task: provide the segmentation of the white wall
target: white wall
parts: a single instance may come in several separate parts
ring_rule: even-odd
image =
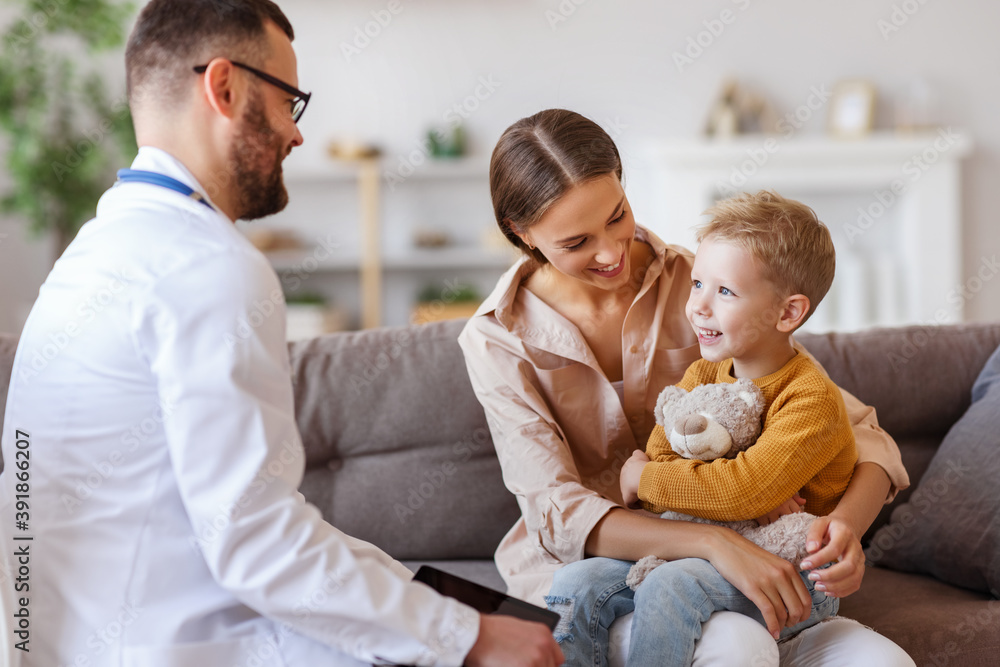
[[[766,94],[784,115],[805,103],[813,88],[830,87],[838,78],[859,77],[872,80],[887,103],[915,76],[928,80],[937,96],[939,122],[967,129],[975,143],[975,154],[966,161],[963,201],[965,218],[964,275],[987,277],[981,290],[965,304],[968,320],[1000,320],[1000,282],[983,262],[1000,253],[1000,225],[994,223],[1000,197],[1000,126],[995,121],[1000,102],[998,83],[1000,5],[986,1],[850,0],[824,3],[795,0],[717,0],[694,3],[668,3],[651,0],[508,0],[504,2],[442,0],[400,1],[393,15],[388,0],[287,0],[281,4],[297,29],[300,87],[315,93],[301,126],[307,142],[287,162],[289,170],[323,162],[329,140],[351,138],[379,142],[390,156],[409,154],[429,126],[443,124],[450,109],[478,91],[485,99],[473,101],[466,125],[476,151],[487,153],[503,129],[516,119],[547,107],[567,107],[588,115],[616,134],[627,164],[644,144],[659,139],[697,134],[724,75],[732,74]],[[726,9],[733,19],[694,62],[679,71],[672,54],[683,51]],[[369,44],[348,59],[342,51],[373,18],[372,11],[392,18]],[[0,244],[4,284],[12,266],[24,268],[21,254],[13,244]],[[6,288],[0,295],[0,328],[8,328],[13,307]],[[825,109],[806,122],[803,133],[823,132]],[[894,12],[900,29],[884,36],[878,24],[891,25]],[[881,105],[879,119],[883,126],[892,119],[887,105]],[[492,80],[492,93],[480,84]]]
[[[671,3],[648,0],[515,0],[504,2],[401,1],[402,8],[361,53],[346,58],[342,50],[388,2],[327,2],[295,0],[282,4],[296,26],[301,85],[317,93],[301,126],[308,142],[290,159],[305,164],[323,160],[327,141],[336,137],[379,141],[390,155],[406,156],[429,125],[441,124],[448,110],[474,92],[482,76],[501,85],[470,114],[467,125],[478,149],[487,153],[504,128],[518,118],[546,107],[568,107],[590,116],[614,132],[627,160],[645,143],[662,137],[688,137],[698,132],[723,77],[731,73],[768,96],[783,116],[806,102],[813,88],[830,87],[840,78],[858,77],[872,80],[882,97],[878,121],[885,128],[892,120],[891,103],[915,76],[929,81],[936,96],[939,122],[967,129],[975,142],[975,154],[966,161],[963,203],[965,220],[964,275],[971,279],[1000,248],[1000,227],[995,221],[1000,199],[995,183],[1000,179],[1000,125],[995,122],[1000,96],[996,82],[1000,45],[993,32],[1000,23],[1000,5],[984,1],[848,0],[834,3],[753,0]],[[680,70],[672,58],[726,9],[734,18],[693,63]],[[968,320],[1000,319],[1000,280],[989,280],[965,305]],[[827,118],[823,108],[800,130],[804,133],[822,133]],[[884,33],[878,21],[893,28],[894,13],[900,29]]]

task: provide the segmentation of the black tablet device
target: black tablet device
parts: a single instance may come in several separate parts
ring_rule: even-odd
[[[553,631],[561,618],[558,614],[547,609],[531,604],[430,566],[425,565],[420,567],[413,580],[425,583],[443,595],[456,599],[484,614],[497,614],[513,616],[521,619],[543,623]]]

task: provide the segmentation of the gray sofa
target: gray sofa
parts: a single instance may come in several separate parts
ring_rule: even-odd
[[[520,514],[513,497],[505,490],[483,412],[471,389],[456,338],[465,322],[458,320],[427,325],[336,334],[289,344],[298,421],[309,461],[301,492],[335,525],[351,535],[373,542],[411,567],[425,561],[497,588],[504,586],[491,560],[496,544]],[[849,334],[801,335],[800,339],[839,384],[877,408],[881,424],[897,439],[915,488],[948,430],[969,405],[971,384],[991,352],[1000,344],[1000,324],[930,328],[888,329]],[[900,644],[921,665],[1000,665],[1000,603],[987,594],[964,589],[925,575],[870,567],[860,591],[842,602],[841,613],[874,628]],[[16,340],[0,335],[0,410],[4,405]],[[873,530],[887,521],[891,507],[884,509]],[[907,490],[893,504],[905,503],[911,492]]]

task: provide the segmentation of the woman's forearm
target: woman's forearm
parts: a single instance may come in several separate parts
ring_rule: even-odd
[[[830,516],[840,518],[850,526],[859,541],[871,525],[881,509],[891,484],[889,477],[880,465],[870,462],[862,462],[856,466],[850,483],[839,503]]]
[[[668,560],[689,557],[712,559],[714,549],[718,548],[720,537],[717,526],[677,521],[668,521],[643,515],[621,508],[610,511],[597,523],[588,536],[585,546],[586,556],[599,556],[627,560],[637,560],[649,554]],[[830,516],[844,521],[859,540],[878,515],[890,486],[889,477],[879,465],[864,461],[856,467],[851,481],[844,495]]]
[[[794,565],[754,545],[730,529],[718,526],[680,521],[673,521],[639,515],[622,508],[617,508],[608,512],[590,533],[585,547],[588,555],[634,561],[650,554],[668,561],[692,557],[708,560],[722,576],[756,605],[764,618],[770,632],[776,635],[782,626],[804,622],[810,614],[809,594]]]
[[[645,556],[654,555],[665,560],[693,557],[709,560],[718,537],[719,527],[683,521],[670,521],[643,515],[621,508],[611,510],[597,523],[588,536],[585,547],[585,555],[636,561]]]

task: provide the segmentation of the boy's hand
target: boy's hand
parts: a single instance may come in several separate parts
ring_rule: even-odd
[[[765,526],[776,521],[782,516],[793,513],[802,512],[806,501],[797,493],[790,499],[786,501],[770,512],[756,519],[758,526]]]
[[[625,463],[622,468],[620,475],[620,484],[623,500],[626,507],[636,507],[640,506],[640,500],[638,496],[638,492],[643,468],[651,460],[640,450],[635,450],[632,455]]]

